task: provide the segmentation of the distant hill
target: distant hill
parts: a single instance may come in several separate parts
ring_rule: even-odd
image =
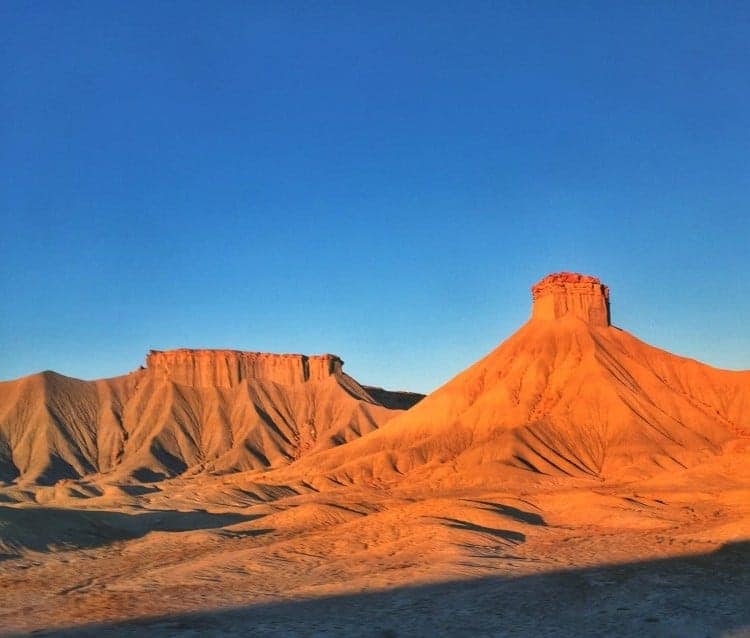
[[[422,396],[364,387],[342,371],[342,360],[335,356],[282,355],[221,350],[184,350],[149,353],[145,367],[124,376],[85,382],[48,371],[0,384],[0,480],[52,484],[63,478],[77,478],[96,473],[108,473],[116,477],[150,481],[189,472],[205,471],[224,472],[266,468],[288,463],[308,453],[341,444],[373,431]]]

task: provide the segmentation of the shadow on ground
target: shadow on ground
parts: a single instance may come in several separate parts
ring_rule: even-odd
[[[0,506],[0,560],[15,557],[20,550],[44,551],[72,549],[83,549],[101,546],[115,541],[137,539],[152,531],[175,532],[218,528],[252,520],[259,517],[229,513],[212,513],[202,510],[184,512],[171,510],[146,510],[130,513],[95,510],[82,510],[44,507],[27,507],[21,508]]]
[[[436,519],[443,522],[451,528],[486,534],[494,537],[499,538],[514,544],[523,543],[526,539],[525,534],[516,531],[487,527],[467,521],[463,521],[458,519],[446,517],[436,517]]]
[[[514,507],[500,503],[495,503],[486,501],[467,499],[463,499],[468,502],[484,506],[482,509],[495,512],[500,515],[508,517],[519,522],[537,526],[545,526],[546,522],[542,516],[536,513],[527,511]]]
[[[710,554],[556,572],[509,578],[493,577],[297,601],[293,601],[192,613],[177,613],[133,621],[97,624],[38,632],[33,635],[82,637],[117,636],[366,636],[384,638],[415,636],[642,636],[704,637],[708,636],[750,636],[750,542],[732,543]]]

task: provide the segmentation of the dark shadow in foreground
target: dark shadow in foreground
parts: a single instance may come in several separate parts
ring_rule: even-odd
[[[399,587],[391,590],[214,610],[200,613],[177,613],[134,621],[96,624],[33,633],[81,638],[85,636],[349,636],[394,637],[419,636],[667,636],[692,637],[750,635],[750,542],[731,543],[709,554],[512,577],[488,577],[430,585]]]
[[[202,510],[189,511],[161,510],[146,510],[130,513],[94,510],[36,507],[9,507],[0,505],[0,560],[12,558],[22,549],[41,551],[91,548],[105,545],[116,541],[140,538],[153,531],[172,532],[219,528],[256,519],[258,515],[243,515],[231,513],[212,513]]]

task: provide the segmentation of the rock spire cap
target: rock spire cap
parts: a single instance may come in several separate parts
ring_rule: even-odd
[[[569,272],[561,272],[548,275],[531,287],[533,301],[532,310],[532,319],[552,320],[570,316],[580,319],[593,326],[604,327],[611,325],[610,318],[609,289],[597,277]]]

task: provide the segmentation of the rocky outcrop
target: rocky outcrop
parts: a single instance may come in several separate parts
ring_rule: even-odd
[[[610,325],[609,289],[596,277],[567,272],[560,272],[546,276],[531,288],[533,302],[532,319],[552,320],[570,316],[580,319],[592,326],[605,327]]]
[[[150,350],[146,360],[146,368],[160,378],[165,378],[179,384],[197,388],[204,387],[229,388],[237,385],[244,380],[251,379],[269,381],[285,385],[291,385],[311,381],[318,381],[342,372],[343,361],[339,357],[329,354],[310,356],[298,354],[275,354],[229,350],[184,349],[165,351]]]

